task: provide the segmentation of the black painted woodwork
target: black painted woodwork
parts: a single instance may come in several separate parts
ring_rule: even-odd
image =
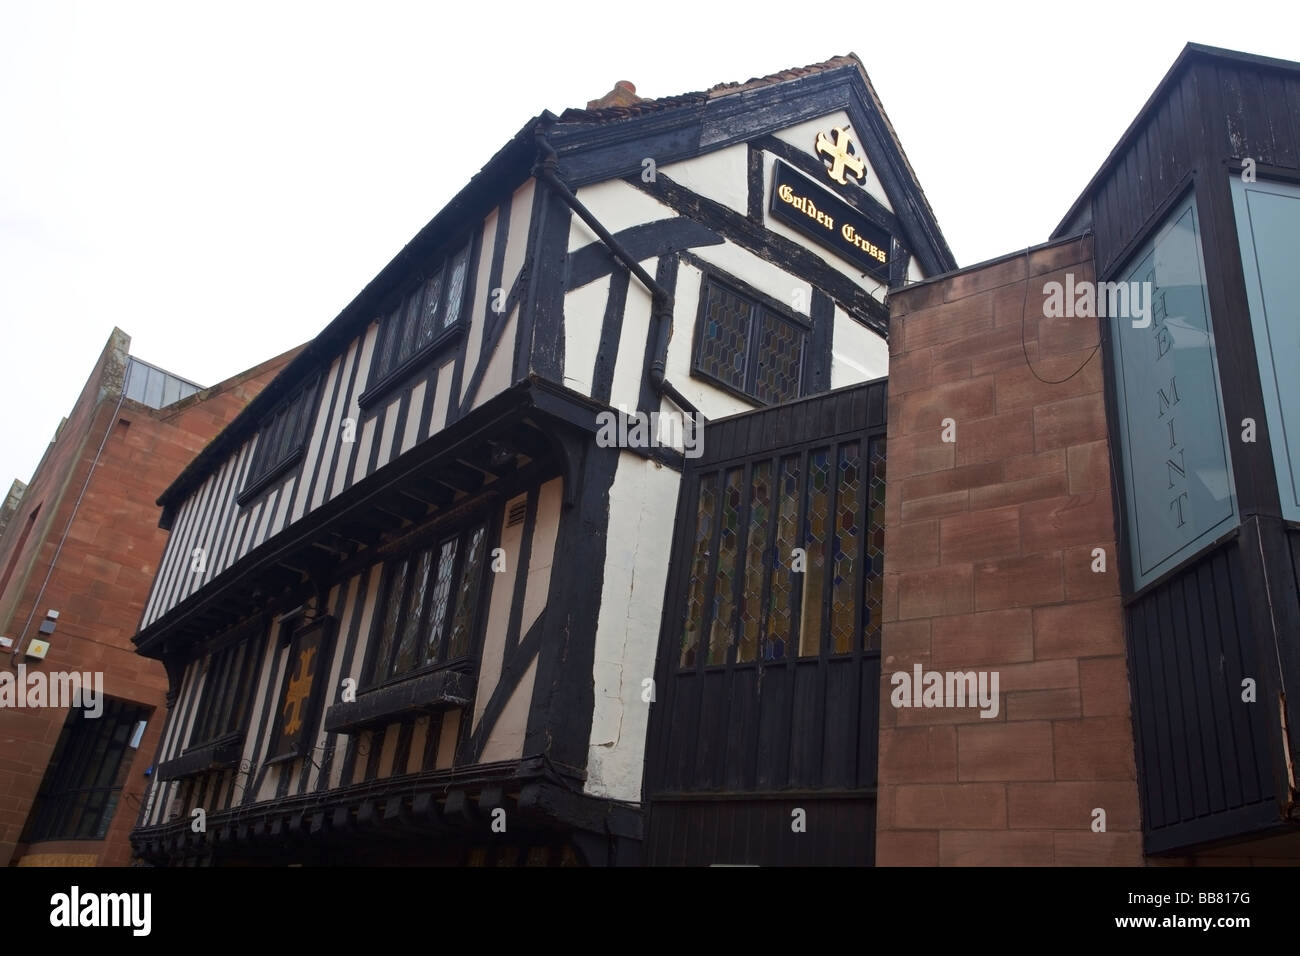
[[[492,808],[506,809],[511,843],[548,845],[585,832],[595,839],[584,841],[584,852],[573,862],[600,865],[639,861],[636,845],[642,836],[641,817],[635,810],[580,793],[580,781],[537,758],[480,765],[469,769],[424,771],[394,780],[367,781],[319,794],[303,794],[208,814],[206,833],[193,833],[188,818],[133,830],[130,838],[137,855],[153,865],[282,865],[293,862],[316,865],[414,864],[473,865],[474,847],[493,852],[504,841],[490,829]]]
[[[354,701],[336,703],[325,713],[324,731],[350,734],[385,725],[410,715],[468,705],[473,700],[475,681],[471,675],[448,667],[416,676],[404,681],[363,693]]]
[[[225,736],[205,745],[188,750],[179,757],[159,764],[156,771],[156,778],[164,781],[185,777],[215,769],[224,769],[237,766],[241,755],[245,736],[240,732]]]
[[[680,667],[680,635],[690,577],[700,477],[740,466],[747,478],[754,463],[807,454],[810,449],[848,441],[860,443],[864,487],[867,451],[873,440],[884,440],[887,386],[880,380],[710,422],[702,457],[687,462],[678,512],[655,675],[656,700],[651,704],[643,793],[648,812],[645,858],[655,864],[747,863],[752,864],[861,863],[873,862],[880,670],[880,650],[857,640],[851,653],[832,654],[825,632],[817,655],[737,663],[733,644],[725,664],[709,665],[703,652],[692,666]],[[807,811],[808,833],[795,834],[791,827],[795,807]],[[822,621],[826,623],[831,589],[827,573]],[[863,607],[855,615],[855,632],[862,635]],[[861,494],[864,548],[867,492]],[[740,521],[743,554],[748,501]],[[799,500],[803,501],[807,467],[801,469]]]
[[[1112,488],[1124,597],[1135,745],[1147,852],[1172,853],[1213,842],[1252,837],[1285,827],[1297,797],[1288,769],[1300,761],[1300,639],[1300,599],[1291,530],[1281,515],[1229,183],[1248,157],[1257,161],[1256,179],[1300,182],[1300,64],[1188,44],[1053,235],[1053,239],[1090,231],[1098,281],[1116,280],[1177,203],[1194,191],[1224,409],[1241,524],[1236,530],[1135,593],[1129,563],[1123,461],[1112,457]],[[1118,436],[1114,355],[1108,325],[1101,323],[1109,434]],[[1241,681],[1248,676],[1257,682],[1257,703],[1243,703]],[[1256,421],[1256,443],[1237,441],[1247,417]]]
[[[284,570],[320,542],[354,522],[352,533],[372,547],[381,541],[384,528],[390,536],[412,525],[389,510],[400,492],[419,498],[421,483],[431,475],[461,494],[484,489],[484,473],[456,462],[478,445],[507,439],[524,427],[539,434],[532,447],[549,447],[555,455],[561,434],[574,428],[593,436],[597,430],[596,416],[602,407],[589,399],[541,379],[531,378],[507,389],[430,439],[397,458],[250,552],[209,587],[192,594],[132,638],[142,654],[157,656],[165,639],[188,635],[192,641],[221,629],[198,618],[205,609],[233,624],[254,607],[279,598],[291,602],[294,590],[303,584],[300,572]],[[495,488],[514,470],[502,465]],[[336,576],[349,566],[345,563],[334,566]]]

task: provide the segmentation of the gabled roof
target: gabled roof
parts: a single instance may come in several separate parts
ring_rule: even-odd
[[[590,109],[567,108],[558,118],[558,125],[581,125],[604,124],[667,111],[698,108],[724,97],[734,96],[803,79],[807,77],[851,70],[859,76],[908,175],[929,217],[933,220],[934,214],[900,141],[860,58],[853,52],[816,63],[787,69],[741,82],[721,82],[704,91],[663,97],[642,99],[630,105]],[[950,269],[956,267],[955,260],[945,264]]]
[[[547,111],[529,120],[468,183],[220,434],[209,443],[158,499],[167,525],[173,508],[255,429],[259,420],[302,378],[324,365],[371,321],[379,301],[417,263],[459,237],[531,176],[537,153],[536,134],[545,133],[559,157],[558,173],[572,188],[640,172],[642,158],[652,154],[661,164],[691,157],[766,134],[839,108],[846,109],[860,137],[880,148],[871,158],[898,219],[909,232],[909,243],[928,274],[956,269],[955,261],[893,127],[859,58],[852,53],[807,66],[794,68],[740,82],[721,83],[701,92],[651,99],[600,109],[568,109],[558,116]]]
[[[1300,63],[1201,44],[1189,42],[1185,46],[1096,172],[1051,234],[1052,239],[1062,238],[1092,197],[1094,192],[1144,128],[1161,103],[1169,96],[1173,86],[1192,62],[1202,59],[1236,63],[1261,69],[1268,69],[1300,74]]]
[[[567,109],[559,116],[559,122],[603,122],[681,106],[696,105],[717,97],[786,81],[850,65],[862,66],[855,54],[837,56],[822,62],[802,67],[796,67],[741,82],[732,81],[719,83],[705,91],[655,98],[640,98],[638,102],[628,106],[614,106],[597,109]]]

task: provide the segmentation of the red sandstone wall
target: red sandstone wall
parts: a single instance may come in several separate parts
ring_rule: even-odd
[[[158,527],[157,497],[202,447],[254,397],[292,356],[289,352],[161,411],[128,400],[117,409],[121,365],[129,339],[116,331],[61,433],[34,476],[17,513],[0,542],[0,570],[6,565],[31,508],[43,502],[39,518],[0,602],[0,633],[19,637],[106,430],[109,436],[27,633],[30,638],[49,607],[61,611],[45,670],[104,671],[104,693],[155,708],[105,841],[47,843],[23,849],[17,843],[67,712],[53,709],[0,709],[0,866],[26,851],[28,864],[62,855],[94,856],[101,865],[126,865],[131,857],[127,837],[138,812],[150,756],[156,752],[165,713],[166,676],[160,663],[137,656],[129,639],[134,635],[168,534]],[[4,654],[0,666],[9,667],[9,655]]]
[[[1076,281],[1093,278],[1089,241],[1075,240],[963,273],[896,293],[891,301],[887,517],[877,860],[880,865],[1139,864],[1143,861],[1110,485],[1098,319],[1043,319],[1043,283],[1074,272]],[[977,709],[896,709],[890,701],[892,673],[911,670],[916,661],[929,671],[998,671],[1001,701],[996,718],[981,718]],[[1093,547],[1106,550],[1107,573],[1091,571]],[[944,418],[956,420],[956,443],[941,441]],[[1091,830],[1094,807],[1106,811],[1106,833]],[[1060,385],[1039,382],[1026,363],[1025,350],[1041,378],[1053,380],[1079,373]],[[1021,316],[1028,288],[1023,347]]]

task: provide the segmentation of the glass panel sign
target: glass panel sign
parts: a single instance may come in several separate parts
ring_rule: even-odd
[[[1262,182],[1244,183],[1236,176],[1232,177],[1232,191],[1249,308],[1283,518],[1300,522],[1300,376],[1296,376],[1294,363],[1300,354],[1300,273],[1295,258],[1300,246],[1300,186]]]
[[[1110,317],[1115,362],[1121,453],[1123,457],[1129,544],[1135,590],[1187,560],[1237,524],[1237,510],[1215,349],[1209,326],[1209,312],[1194,195],[1175,208],[1121,279],[1133,290],[1133,283],[1150,283],[1140,294],[1151,305],[1147,314],[1135,319],[1131,314]]]

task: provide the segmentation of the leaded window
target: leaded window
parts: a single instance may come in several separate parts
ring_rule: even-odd
[[[244,730],[253,694],[254,676],[261,644],[256,638],[262,634],[262,624],[256,619],[238,629],[206,662],[202,695],[189,740],[188,750],[199,747]]]
[[[684,668],[845,654],[880,648],[883,585],[884,439],[850,440],[724,467],[700,475],[691,543],[691,560],[678,664]]]
[[[805,343],[808,331],[805,324],[756,294],[747,294],[711,276],[705,276],[701,291],[695,364],[696,373],[757,401],[770,404],[791,400],[800,397]]]
[[[428,277],[419,282],[390,305],[381,320],[371,378],[373,383],[381,383],[390,377],[400,373],[420,356],[458,328],[464,313],[470,250],[468,243],[436,265]]]
[[[259,428],[253,457],[243,489],[238,500],[241,505],[253,499],[272,482],[290,468],[300,457],[308,436],[316,407],[318,376],[313,376],[297,386],[264,417]]]
[[[417,670],[462,659],[470,653],[487,550],[486,526],[481,524],[439,538],[435,543],[393,561],[388,568],[373,645],[368,684],[378,684]]]

